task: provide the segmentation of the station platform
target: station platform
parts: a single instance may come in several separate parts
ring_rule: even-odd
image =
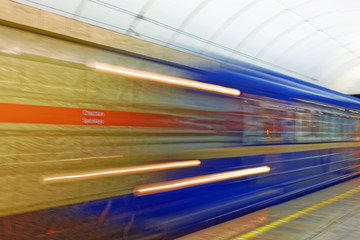
[[[360,177],[358,177],[347,181],[295,199],[252,213],[231,221],[197,232],[196,232],[177,239],[182,240],[203,240],[207,239],[218,240],[243,240],[247,239],[260,240],[334,240],[342,239],[351,240],[360,240]]]

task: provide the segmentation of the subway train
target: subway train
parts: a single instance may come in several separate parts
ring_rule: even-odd
[[[50,78],[54,74],[69,74],[63,78],[79,74],[75,82],[57,84],[37,82],[32,66],[18,64],[28,76],[15,85],[8,84],[2,91],[0,124],[2,135],[0,148],[2,156],[0,181],[3,188],[0,203],[0,239],[174,239],[186,234],[325,187],[358,175],[360,164],[360,101],[352,97],[271,71],[254,67],[191,72],[187,77],[175,77],[100,63],[90,67],[77,66],[67,73],[41,69],[36,73]]]

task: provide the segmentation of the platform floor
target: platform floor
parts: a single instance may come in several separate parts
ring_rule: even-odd
[[[258,240],[335,240],[343,239],[344,240],[360,240],[360,177],[350,180],[293,200],[261,210],[245,216],[186,236],[179,238],[179,240],[228,240],[232,239],[243,240],[247,239]]]

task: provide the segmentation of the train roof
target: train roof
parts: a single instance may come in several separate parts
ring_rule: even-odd
[[[360,100],[354,97],[311,83],[307,82],[267,70],[255,69],[246,68],[238,71],[230,70],[222,70],[209,74],[206,78],[208,82],[219,84],[220,81],[222,85],[229,87],[236,88],[243,92],[262,95],[294,101],[301,101],[317,103],[322,103],[360,110]]]

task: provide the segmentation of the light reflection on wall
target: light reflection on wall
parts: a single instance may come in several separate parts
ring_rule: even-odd
[[[142,71],[115,66],[110,65],[101,63],[95,63],[95,69],[99,70],[106,71],[122,75],[154,81],[174,85],[198,89],[207,91],[216,92],[224,94],[238,96],[240,95],[240,91],[236,89],[224,87],[219,85],[205,83],[192,80],[185,79],[158,74]]]
[[[263,167],[250,168],[239,170],[219,173],[202,176],[193,177],[182,179],[164,182],[149,184],[138,186],[134,189],[134,193],[139,196],[147,195],[169,191],[205,184],[232,179],[251,175],[269,172],[271,167],[265,166],[261,166]]]

